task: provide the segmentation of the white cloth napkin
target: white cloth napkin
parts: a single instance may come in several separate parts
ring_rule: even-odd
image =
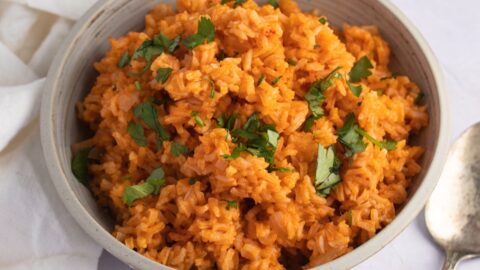
[[[0,269],[17,270],[32,270],[96,269],[102,249],[78,226],[63,205],[51,183],[45,164],[40,142],[38,118],[41,96],[46,74],[53,58],[61,42],[73,24],[71,20],[79,17],[94,1],[56,0],[19,0],[9,2],[0,0],[0,207]]]

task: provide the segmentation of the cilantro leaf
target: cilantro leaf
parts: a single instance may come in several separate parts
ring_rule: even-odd
[[[165,83],[169,78],[173,70],[172,68],[160,68],[157,70],[156,81],[163,83]]]
[[[391,151],[396,149],[396,146],[397,142],[388,140],[380,141],[379,141],[374,138],[369,134],[365,131],[363,129],[357,128],[356,131],[357,133],[366,138],[375,145],[379,147],[380,148],[388,150],[386,151]]]
[[[265,79],[265,75],[263,74],[261,74],[256,84],[257,87],[261,85],[261,84]]]
[[[298,62],[291,58],[288,58],[287,61],[288,64],[292,66],[295,66],[297,63]]]
[[[326,196],[330,193],[334,186],[340,182],[341,180],[339,173],[339,170],[341,165],[340,161],[336,156],[335,150],[333,146],[331,146],[326,150],[322,145],[318,144],[317,161],[317,165],[315,179],[315,186],[317,193],[321,196]]]
[[[227,203],[227,209],[236,208],[238,207],[237,202],[235,201],[228,200],[226,201]]]
[[[241,5],[247,1],[248,0],[222,0],[221,3],[222,4],[227,4],[229,2],[234,1],[234,3],[233,7],[236,8],[236,7]]]
[[[170,135],[166,129],[162,126],[158,120],[158,115],[157,111],[155,107],[152,103],[147,101],[138,105],[134,108],[134,116],[139,119],[143,120],[148,127],[156,132],[157,136],[157,146],[161,146],[163,141],[170,140]]]
[[[79,182],[87,186],[88,184],[89,173],[88,172],[88,157],[93,147],[87,147],[78,151],[73,157],[71,163],[71,168],[72,172]]]
[[[309,132],[313,126],[315,122],[316,118],[312,115],[313,116],[308,117],[305,122],[304,125],[304,132]]]
[[[223,155],[223,158],[227,160],[232,160],[237,158],[240,157],[241,152],[246,150],[246,147],[242,144],[238,144],[237,147],[234,148],[230,155]]]
[[[221,117],[216,118],[217,127],[224,128],[225,126],[225,116],[223,115],[219,116]]]
[[[215,37],[215,28],[213,23],[209,18],[205,17],[201,17],[198,25],[198,29],[197,33],[201,36],[205,38],[208,42],[210,42],[214,41]]]
[[[347,82],[347,84],[349,87],[351,91],[355,96],[359,97],[363,89],[361,85],[356,86],[351,83],[352,82]]]
[[[268,0],[268,3],[272,6],[273,6],[274,9],[277,9],[279,6],[279,4],[277,0]]]
[[[141,91],[142,90],[142,86],[140,82],[139,81],[135,81],[134,84],[137,91]]]
[[[425,93],[423,92],[419,92],[416,98],[415,97],[415,101],[414,101],[416,105],[420,105],[422,102],[425,96]]]
[[[324,25],[327,24],[328,21],[326,17],[320,17],[319,20],[320,23]]]
[[[202,44],[206,41],[209,42],[213,42],[215,38],[215,28],[213,23],[209,18],[205,17],[201,17],[197,28],[197,33],[189,36],[187,37],[183,40],[183,44],[190,50]]]
[[[144,134],[144,130],[141,124],[136,123],[132,121],[128,124],[127,130],[129,134],[136,143],[140,146],[145,147],[147,144],[147,140]]]
[[[273,126],[267,125],[260,121],[257,113],[253,113],[247,120],[243,127],[232,130],[231,134],[234,142],[237,142],[237,147],[233,150],[231,155],[225,157],[228,159],[234,159],[239,157],[241,151],[247,152],[258,157],[262,157],[269,163],[271,168],[273,168],[274,156],[277,147],[277,143],[280,136]]]
[[[152,194],[157,195],[162,187],[165,185],[164,172],[162,168],[156,168],[146,180],[143,184],[135,185],[126,188],[123,193],[122,198],[123,202],[130,206],[131,206],[134,201],[148,196]]]
[[[374,67],[367,56],[364,56],[358,60],[354,65],[350,72],[349,73],[349,81],[352,83],[357,83],[373,74],[370,70]]]
[[[355,96],[359,97],[363,89],[361,85],[355,86],[352,84],[361,82],[362,79],[365,79],[369,77],[373,73],[369,70],[373,68],[372,64],[367,56],[364,56],[358,60],[354,65],[349,73],[349,79],[347,83],[350,89]]]
[[[346,214],[346,220],[348,225],[351,226],[352,226],[353,223],[352,210],[349,210]]]
[[[184,145],[180,144],[176,142],[173,142],[171,145],[171,153],[176,157],[177,157],[181,155],[186,155],[190,153],[190,150]]]
[[[357,133],[358,126],[355,122],[355,117],[353,113],[350,113],[347,117],[345,121],[344,126],[338,130],[339,141],[345,146],[347,150],[345,154],[348,157],[350,157],[357,153],[365,151],[366,145],[363,141],[361,136]]]
[[[130,57],[128,53],[129,52],[125,52],[120,58],[117,66],[120,68],[124,68],[130,61]]]
[[[157,34],[159,35],[154,36],[153,40],[153,44],[159,46],[164,50],[167,51],[172,54],[178,48],[180,40],[181,40],[181,36],[177,36],[173,39],[169,39],[167,36],[162,33]]]
[[[279,76],[279,77],[274,78],[271,83],[272,86],[276,85],[280,80],[282,77],[283,76]]]
[[[198,112],[193,111],[191,114],[191,115],[194,119],[197,125],[201,126],[199,127],[204,127],[205,125],[205,124],[199,115]]]
[[[216,55],[217,60],[220,61],[224,60],[226,57],[226,55],[224,51],[223,50],[219,50],[221,51]]]
[[[317,119],[323,116],[324,112],[321,106],[324,100],[324,92],[333,85],[333,81],[337,79],[341,78],[341,74],[337,71],[341,68],[339,66],[324,78],[324,79],[316,81],[309,89],[305,97],[308,103],[310,111],[315,118]]]

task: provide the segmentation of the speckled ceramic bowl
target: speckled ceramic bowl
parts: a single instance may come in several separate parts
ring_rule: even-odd
[[[103,247],[121,260],[137,269],[166,269],[169,268],[146,258],[125,246],[110,234],[113,225],[110,217],[100,210],[88,190],[75,179],[70,170],[70,162],[71,158],[70,145],[85,138],[85,128],[77,121],[75,113],[75,103],[85,96],[93,84],[96,74],[93,68],[93,63],[101,58],[109,47],[107,38],[125,35],[128,31],[142,29],[145,14],[155,5],[162,1],[146,0],[106,0],[99,2],[93,7],[78,21],[60,50],[50,70],[43,99],[41,116],[42,142],[46,159],[53,183],[67,208],[84,230]],[[305,10],[316,8],[323,14],[327,15],[331,24],[340,25],[345,22],[356,25],[377,25],[390,45],[393,53],[391,70],[407,75],[420,86],[426,94],[430,113],[430,124],[416,140],[427,149],[422,161],[423,171],[416,179],[410,191],[409,199],[392,223],[367,242],[349,253],[317,268],[319,270],[337,270],[350,268],[371,256],[387,244],[405,228],[420,211],[436,184],[446,156],[448,144],[448,120],[444,88],[438,64],[427,44],[411,23],[390,3],[385,0],[298,0],[300,6]],[[162,2],[175,3],[171,0]]]

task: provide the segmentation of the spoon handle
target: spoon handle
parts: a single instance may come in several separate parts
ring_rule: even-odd
[[[442,269],[445,270],[454,270],[459,261],[460,261],[464,258],[465,254],[458,252],[450,250],[447,250],[446,253],[446,258]]]

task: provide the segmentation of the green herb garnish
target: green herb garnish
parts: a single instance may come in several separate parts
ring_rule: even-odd
[[[288,64],[292,66],[295,66],[297,63],[298,62],[291,58],[288,58],[287,61]]]
[[[176,157],[180,156],[181,155],[186,155],[190,153],[190,150],[184,145],[180,144],[176,142],[172,142],[171,147],[171,153]]]
[[[134,84],[137,91],[141,91],[142,90],[142,86],[140,82],[139,81],[135,81],[135,83]]]
[[[231,133],[233,141],[237,143],[237,147],[233,150],[231,155],[223,156],[227,159],[234,159],[239,157],[241,152],[247,152],[258,157],[263,157],[270,165],[270,169],[275,168],[273,167],[274,159],[274,155],[277,147],[277,143],[280,136],[272,125],[267,125],[260,121],[257,113],[253,113],[248,119],[242,128],[234,129]]]
[[[416,98],[415,99],[415,104],[417,105],[421,105],[422,102],[425,96],[425,93],[423,92],[419,92]]]
[[[205,41],[210,42],[214,41],[215,37],[215,28],[213,23],[209,18],[205,17],[201,17],[197,28],[197,33],[189,36],[187,37],[183,40],[183,44],[190,50],[204,43]]]
[[[171,53],[169,54],[173,54],[178,47],[181,39],[181,36],[177,35],[174,39],[170,39],[162,33],[157,34],[159,35],[154,36],[153,40],[153,44],[160,47],[165,51]]]
[[[191,114],[191,115],[194,119],[197,125],[201,126],[199,127],[204,127],[205,125],[205,124],[201,117],[199,116],[198,112],[193,111]]]
[[[141,124],[136,123],[132,121],[130,122],[129,122],[127,130],[129,134],[132,138],[138,145],[143,147],[147,145],[147,140],[144,133],[144,130]]]
[[[216,55],[217,60],[220,61],[224,60],[226,57],[226,55],[224,51],[223,50],[219,50],[221,51]]]
[[[318,148],[317,161],[317,165],[315,179],[315,188],[318,195],[323,196],[327,196],[331,191],[341,180],[339,172],[341,166],[341,162],[336,156],[335,150],[333,145],[326,149],[321,145],[319,143]]]
[[[313,126],[315,122],[316,118],[312,115],[313,116],[308,117],[305,122],[304,125],[304,132],[309,132]]]
[[[143,184],[136,185],[128,187],[125,190],[122,197],[123,202],[130,206],[131,206],[134,201],[148,196],[152,194],[157,195],[162,187],[165,185],[165,176],[164,171],[160,168],[156,168],[146,180]]]
[[[348,225],[351,226],[352,226],[353,222],[352,210],[349,210],[346,214],[346,220]]]
[[[274,9],[277,9],[279,6],[279,4],[277,0],[268,0],[268,3],[272,6],[273,6]]]
[[[341,68],[339,66],[324,78],[313,83],[309,90],[305,96],[305,98],[308,103],[311,114],[312,112],[312,117],[308,118],[304,126],[304,130],[306,131],[310,130],[313,125],[314,121],[318,119],[324,115],[323,109],[321,106],[325,98],[324,96],[324,92],[333,85],[334,80],[339,79],[342,75],[337,71]]]
[[[233,7],[236,8],[236,7],[241,5],[247,1],[248,0],[222,0],[221,3],[222,4],[227,4],[229,2],[234,1],[234,3]]]
[[[361,95],[362,89],[361,85],[357,86],[355,86],[351,83],[357,83],[361,82],[362,79],[365,79],[369,77],[373,73],[369,70],[373,68],[372,64],[367,56],[364,56],[361,58],[355,63],[353,67],[349,73],[349,80],[347,83],[353,94],[357,97]]]
[[[274,78],[271,83],[272,86],[276,85],[280,80],[282,77],[283,76],[279,76],[279,77]]]
[[[263,74],[261,74],[256,84],[257,87],[261,85],[261,84],[265,79],[265,75]]]
[[[72,159],[71,164],[71,168],[72,172],[79,182],[86,186],[88,185],[89,176],[88,169],[88,157],[93,147],[88,147],[81,149],[76,153]]]
[[[192,177],[192,178],[189,179],[189,185],[194,185],[197,181],[197,179]]]
[[[327,24],[328,21],[326,17],[320,17],[319,20],[320,23],[324,25]]]
[[[125,52],[120,58],[117,66],[120,68],[124,68],[130,61],[130,57],[128,53],[129,52]]]
[[[236,201],[232,201],[228,200],[226,201],[227,203],[227,209],[235,208],[239,207],[238,206]]]
[[[374,138],[365,131],[358,126],[355,122],[355,117],[353,113],[350,113],[347,117],[344,126],[338,130],[339,139],[341,143],[345,146],[347,150],[345,154],[348,157],[350,157],[357,153],[365,151],[366,145],[362,140],[364,136],[366,138],[375,145],[386,150],[390,151],[395,149],[397,142],[388,140],[379,141]]]
[[[345,122],[343,127],[338,130],[339,141],[346,147],[346,151],[345,156],[350,157],[357,153],[365,151],[366,145],[362,140],[362,136],[357,132],[358,126],[355,122],[355,117],[353,113],[350,113],[346,118]]]
[[[158,115],[157,111],[155,107],[151,102],[147,101],[138,105],[134,109],[134,116],[139,119],[143,120],[148,127],[156,132],[157,138],[156,136],[157,148],[159,149],[161,148],[163,141],[170,140],[170,135],[166,129],[162,126],[158,120]]]
[[[157,70],[156,81],[163,83],[165,83],[169,78],[173,70],[172,68],[160,68]]]

